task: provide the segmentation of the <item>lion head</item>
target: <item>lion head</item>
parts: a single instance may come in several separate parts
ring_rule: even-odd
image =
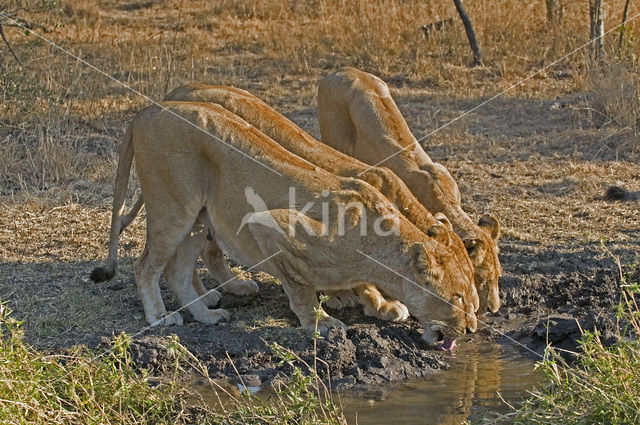
[[[474,237],[464,239],[464,244],[467,250],[469,256],[474,266],[475,280],[480,300],[479,312],[483,313],[489,310],[494,313],[498,311],[500,307],[499,288],[498,280],[502,273],[502,268],[498,256],[499,251],[497,245],[497,241],[500,235],[500,226],[498,220],[494,217],[488,214],[481,217],[478,223],[478,229]]]
[[[417,242],[409,247],[408,253],[415,280],[407,284],[405,301],[412,315],[420,321],[424,328],[423,339],[428,343],[444,350],[450,350],[454,347],[456,338],[468,331],[475,332],[477,325],[477,319],[475,313],[479,304],[478,295],[470,273],[466,273],[457,266],[457,262],[452,260],[453,253],[451,249],[442,245],[435,249],[429,249],[423,242]],[[434,227],[444,227],[437,223]],[[432,233],[440,232],[445,233],[443,229]]]

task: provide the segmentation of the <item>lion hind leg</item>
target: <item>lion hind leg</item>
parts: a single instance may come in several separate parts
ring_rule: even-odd
[[[134,264],[134,269],[136,277],[136,281],[145,313],[145,317],[148,323],[152,326],[182,325],[183,321],[181,316],[178,312],[168,313],[161,296],[159,281],[162,269],[153,266],[150,260],[148,244],[147,243],[142,254]]]
[[[325,303],[326,306],[334,310],[341,310],[348,307],[353,307],[357,305],[359,301],[359,297],[355,294],[353,290],[350,289],[346,290],[335,290],[337,291],[329,290],[323,292],[329,297]]]
[[[198,215],[202,213],[203,209],[199,212],[195,208],[190,211],[169,205],[165,202],[161,204],[155,203],[146,203],[148,213],[147,222],[147,240],[145,249],[134,265],[134,269],[139,292],[142,300],[146,319],[152,326],[159,325],[182,325],[182,318],[178,312],[167,314],[161,295],[159,281],[161,273],[167,268],[169,278],[167,280],[170,286],[174,284],[174,279],[170,276],[175,272],[182,272],[187,273],[187,280],[191,289],[195,293],[191,285],[193,273],[195,269],[195,259],[202,246],[188,236],[193,232]],[[189,270],[184,269],[176,266],[176,258],[180,254],[184,259],[194,256],[194,262]],[[192,250],[197,250],[195,254],[181,252],[188,248]]]
[[[199,276],[196,270],[194,270],[192,278],[192,286],[199,298],[201,298],[207,307],[213,307],[218,304],[221,297],[221,294],[215,289],[207,290]]]
[[[164,271],[167,282],[179,298],[183,308],[187,308],[193,316],[196,321],[207,324],[213,324],[229,320],[230,316],[228,312],[222,309],[209,309],[206,304],[215,301],[214,306],[219,298],[217,291],[207,292],[197,275],[195,268],[198,255],[205,243],[205,231],[194,226],[194,231],[187,235],[165,267]]]

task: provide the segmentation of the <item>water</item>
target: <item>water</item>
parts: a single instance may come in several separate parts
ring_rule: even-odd
[[[472,423],[479,421],[494,412],[507,413],[511,411],[503,400],[516,405],[527,396],[526,392],[541,381],[541,376],[533,371],[534,361],[525,358],[512,347],[489,343],[484,341],[462,344],[456,348],[450,369],[437,374],[433,378],[410,383],[393,391],[383,400],[349,400],[344,398],[349,394],[341,394],[346,417],[349,424],[370,425],[400,423],[404,425],[422,424],[459,424],[469,419]]]
[[[350,399],[348,390],[339,394],[348,423],[362,425],[383,425],[398,423],[405,425],[424,424],[442,425],[460,424],[467,420],[473,423],[480,421],[483,417],[495,418],[492,413],[507,413],[511,411],[505,401],[515,406],[527,396],[526,392],[541,382],[541,376],[534,372],[534,361],[523,357],[515,348],[486,342],[478,338],[478,341],[462,343],[456,347],[449,361],[451,365],[450,369],[436,373],[432,378],[408,383],[400,386],[396,386],[383,400]],[[218,398],[211,389],[196,385],[196,389],[212,405],[218,405]],[[265,401],[270,397],[269,393],[262,390],[256,394]],[[238,395],[238,388],[228,386],[229,392]]]

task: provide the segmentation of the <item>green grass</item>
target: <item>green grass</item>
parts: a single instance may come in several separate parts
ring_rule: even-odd
[[[543,387],[531,393],[532,397],[518,410],[514,424],[521,424],[635,424],[640,423],[640,311],[636,299],[640,291],[640,285],[636,283],[629,283],[621,273],[622,291],[622,298],[616,312],[618,323],[618,342],[609,346],[604,345],[597,331],[591,332],[584,331],[580,343],[580,351],[575,362],[569,364],[553,349],[548,349],[544,359],[537,365],[545,377]]]
[[[276,391],[274,399],[265,402],[247,393],[238,397],[225,393],[222,398],[228,400],[216,409],[202,400],[186,377],[195,373],[202,374],[215,389],[225,391],[208,377],[205,367],[174,338],[168,341],[166,348],[173,361],[157,384],[151,385],[148,372],[135,366],[129,354],[130,336],[123,334],[113,339],[110,349],[97,353],[81,346],[73,348],[67,354],[48,354],[39,352],[24,341],[24,332],[19,321],[11,317],[6,304],[0,304],[0,424],[105,424],[255,424],[337,424],[345,422],[340,409],[333,403],[328,391],[317,378],[313,369],[305,365],[312,374],[304,374],[293,354],[277,345],[272,346],[291,367],[290,380]]]
[[[146,372],[135,369],[127,350],[131,340],[124,334],[112,340],[111,350],[100,356],[84,347],[75,347],[69,353],[52,355],[40,353],[25,343],[20,322],[10,317],[7,306],[3,305],[0,326],[1,337],[0,348],[0,423],[7,424],[140,424],[185,423],[192,417],[189,407],[181,401],[186,394],[186,387],[179,385],[176,380],[153,387],[148,382]]]

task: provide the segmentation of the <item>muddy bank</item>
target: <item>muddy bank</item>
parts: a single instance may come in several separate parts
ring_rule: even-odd
[[[230,311],[234,317],[230,323],[208,326],[195,322],[185,313],[185,326],[153,329],[146,331],[135,339],[132,349],[133,358],[139,366],[161,371],[169,360],[166,350],[167,336],[174,335],[206,365],[212,378],[224,379],[254,387],[264,387],[280,381],[287,381],[292,368],[271,348],[274,343],[290,350],[308,365],[313,365],[314,349],[311,333],[301,329],[292,313],[286,310],[288,303],[285,295],[279,285],[269,283],[261,286],[259,294],[246,297],[223,295],[221,305]],[[360,307],[340,311],[326,310],[349,325],[347,329],[331,329],[326,336],[317,339],[318,374],[338,389],[370,389],[376,385],[426,377],[440,369],[448,367],[447,354],[428,348],[421,338],[421,327],[417,321],[411,319],[403,323],[389,323],[364,316]],[[265,300],[273,306],[276,299],[283,303],[275,311],[274,317],[280,316],[282,320],[256,327],[250,316],[253,305]],[[305,364],[297,360],[295,364],[306,370]]]
[[[285,338],[272,338],[262,330],[245,332],[232,326],[219,326],[205,338],[196,329],[198,325],[180,328],[163,330],[157,334],[140,337],[132,346],[133,358],[139,365],[161,371],[170,359],[165,348],[167,335],[174,334],[207,366],[210,376],[215,379],[227,379],[232,382],[252,387],[267,387],[278,382],[287,382],[292,369],[270,347],[275,342],[293,351],[309,366],[313,365],[313,345],[309,334],[299,329],[292,329]],[[414,323],[381,327],[375,324],[360,323],[346,330],[334,329],[317,342],[318,373],[336,389],[353,389],[368,390],[377,385],[417,378],[424,378],[439,370],[448,366],[444,354],[426,349],[421,343]],[[296,365],[307,371],[307,366],[295,360]]]
[[[537,357],[535,353],[542,354],[547,344],[562,349],[566,358],[572,358],[570,352],[577,351],[581,330],[591,331],[598,330],[604,343],[609,344],[616,341],[614,311],[620,297],[620,284],[619,269],[615,260],[597,243],[549,247],[527,242],[505,241],[502,245],[501,259],[506,272],[501,281],[501,287],[504,304],[502,315],[509,319],[520,319],[521,323],[516,326],[505,325],[505,334],[508,338],[502,336],[501,340],[509,344],[511,338],[522,344],[521,350],[526,355]],[[613,249],[620,254],[619,249]]]
[[[54,274],[50,263],[0,263],[0,273],[9,284],[2,286],[2,299],[8,299],[17,317],[25,320],[28,341],[38,348],[54,351],[82,343],[96,348],[112,335],[124,331],[135,336],[132,351],[138,366],[161,372],[170,360],[166,351],[167,337],[173,334],[208,367],[211,376],[237,382],[241,379],[249,386],[266,386],[285,378],[291,369],[269,348],[273,342],[290,349],[310,364],[313,353],[312,335],[302,330],[279,283],[265,273],[251,273],[246,276],[259,282],[259,294],[248,296],[222,295],[220,305],[231,313],[231,322],[212,326],[196,323],[187,312],[183,312],[185,326],[147,329],[131,266],[132,257],[124,257],[115,280],[96,285],[86,277],[97,262],[57,263]],[[582,328],[599,330],[607,342],[613,337],[613,309],[619,298],[619,272],[616,264],[597,242],[581,242],[549,245],[505,237],[500,242],[504,274],[500,281],[502,305],[499,315],[484,315],[478,332],[458,339],[461,346],[471,339],[476,343],[495,341],[518,346],[522,354],[534,357],[543,351],[548,342],[566,350],[574,350]],[[344,389],[374,389],[379,385],[425,377],[451,364],[452,354],[431,350],[421,341],[421,326],[413,318],[404,323],[391,323],[364,316],[361,306],[338,311],[327,310],[349,327],[346,331],[334,330],[317,342],[320,375],[330,378],[334,387]],[[625,254],[638,248],[636,241],[609,245],[614,254]],[[176,310],[180,305],[173,293],[162,284],[162,295],[169,310]],[[209,288],[217,285],[201,266],[200,273]]]

